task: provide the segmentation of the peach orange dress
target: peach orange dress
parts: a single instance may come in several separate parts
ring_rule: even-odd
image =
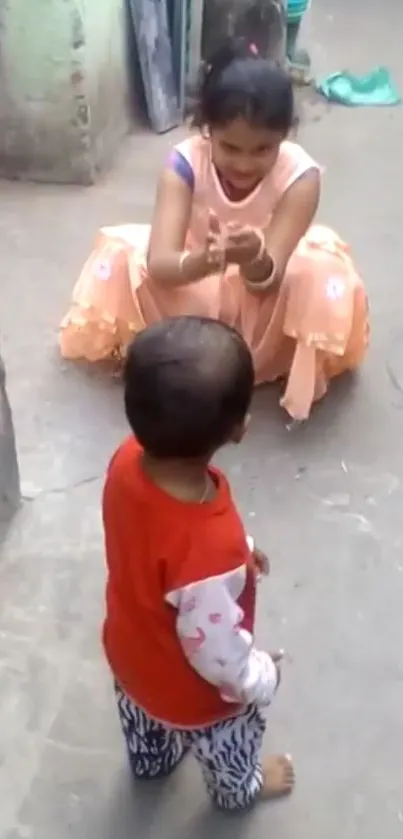
[[[286,380],[282,404],[291,417],[299,420],[308,418],[313,402],[323,396],[332,377],[357,367],[363,361],[368,341],[368,316],[365,290],[346,245],[331,229],[313,225],[301,240],[290,260],[281,287],[260,295],[251,295],[241,280],[236,266],[229,266],[224,275],[214,275],[188,286],[167,290],[155,285],[147,271],[148,225],[130,224],[102,230],[74,288],[71,308],[61,324],[60,347],[64,358],[95,361],[123,353],[133,334],[162,317],[181,314],[205,315],[224,320],[242,333],[253,354],[257,384],[282,378]],[[287,189],[308,170],[319,167],[299,145],[283,141],[275,166],[248,197],[238,202],[231,202],[223,191],[212,162],[209,140],[197,135],[179,144],[174,151],[175,159],[182,162],[183,177],[190,178],[193,195],[193,203],[186,245],[187,249],[203,247],[208,230],[210,210],[215,213],[223,228],[229,221],[266,229],[278,202]]]

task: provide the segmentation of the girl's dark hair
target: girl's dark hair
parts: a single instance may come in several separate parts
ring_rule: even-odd
[[[288,74],[279,64],[260,56],[255,46],[244,39],[230,39],[221,45],[208,61],[203,64],[200,72],[198,90],[198,99],[192,124],[197,128],[223,126],[240,117],[257,126],[281,132],[286,135],[294,125],[294,101],[292,83]]]
[[[237,331],[215,320],[204,317],[184,316],[164,320],[143,330],[130,345],[125,363],[124,380],[126,415],[133,432],[147,453],[157,458],[199,458],[209,456],[229,440],[237,425],[243,422],[248,411],[253,391],[254,377],[252,358],[246,343]]]

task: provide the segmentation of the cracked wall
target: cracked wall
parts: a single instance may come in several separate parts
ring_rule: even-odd
[[[29,4],[24,0],[0,0],[0,176],[58,182],[93,183],[100,171],[107,168],[120,141],[129,128],[132,116],[124,0],[37,0]]]

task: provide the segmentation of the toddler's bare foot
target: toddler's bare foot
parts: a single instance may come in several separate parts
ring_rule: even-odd
[[[263,768],[263,784],[261,792],[261,796],[266,799],[282,797],[290,794],[293,790],[295,782],[295,775],[292,761],[290,757],[286,755],[273,755],[263,761],[262,770]]]

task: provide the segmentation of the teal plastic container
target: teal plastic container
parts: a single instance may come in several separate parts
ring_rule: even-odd
[[[287,7],[287,23],[296,23],[300,21],[307,9],[309,4],[309,0],[288,0]]]

